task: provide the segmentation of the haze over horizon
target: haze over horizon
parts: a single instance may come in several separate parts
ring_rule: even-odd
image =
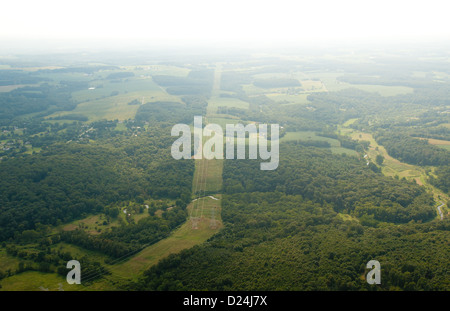
[[[303,2],[284,0],[276,1],[211,1],[201,0],[185,1],[175,0],[152,2],[130,0],[125,3],[117,1],[80,1],[64,2],[52,0],[34,1],[21,0],[4,3],[0,20],[0,40],[3,50],[12,50],[23,47],[41,50],[46,48],[95,47],[106,46],[110,47],[167,45],[168,46],[267,46],[279,44],[292,45],[306,44],[369,43],[385,42],[390,43],[427,41],[432,42],[448,42],[450,37],[450,20],[446,18],[447,6],[444,1],[435,0],[427,1],[391,1],[383,0],[373,3],[351,0],[337,1]]]

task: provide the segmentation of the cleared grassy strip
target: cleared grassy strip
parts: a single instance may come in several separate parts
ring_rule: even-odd
[[[13,273],[18,267],[19,259],[15,257],[8,255],[5,248],[0,248],[0,270],[4,272],[11,270]],[[1,280],[0,283],[1,285]]]
[[[221,117],[212,117],[207,119],[208,121],[208,123],[217,124],[222,127],[222,128],[225,132],[226,128],[226,124],[235,124],[239,123],[243,124],[243,122],[235,117],[235,119],[231,118]]]
[[[0,86],[0,93],[3,92],[9,92],[15,89],[27,86],[37,86],[37,84],[29,84],[25,85],[12,85]]]
[[[193,209],[195,204],[196,212],[200,214],[195,216],[200,218],[197,222],[198,229],[193,229],[190,219],[181,226],[181,227],[174,231],[172,235],[146,248],[133,257],[129,260],[121,264],[110,267],[109,270],[115,275],[126,278],[136,278],[144,271],[164,258],[171,254],[176,253],[202,243],[219,231],[222,226],[220,215],[220,200],[216,200],[206,197],[190,203],[188,207],[188,214]],[[216,220],[216,228],[211,228],[211,221],[213,213]],[[203,216],[200,212],[203,207]],[[219,195],[214,196],[219,198]]]
[[[348,155],[354,156],[358,156],[358,153],[354,150],[349,149],[341,147],[340,143],[338,140],[326,137],[319,136],[314,133],[316,132],[306,131],[300,131],[298,132],[286,132],[285,136],[280,139],[281,142],[290,141],[306,141],[310,140],[319,141],[325,141],[329,143],[331,152],[337,154],[342,154],[344,153]]]
[[[330,149],[332,153],[337,154],[346,154],[352,156],[358,156],[358,152],[357,152],[354,150],[346,148],[340,147],[331,147]]]
[[[288,102],[283,105],[297,104],[302,105],[306,105],[310,103],[310,101],[306,98],[311,94],[307,93],[304,93],[295,95],[283,94],[275,94],[271,93],[273,94],[266,94],[266,96],[275,101],[282,102]]]

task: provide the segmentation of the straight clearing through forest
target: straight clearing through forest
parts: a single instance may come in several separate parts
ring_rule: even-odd
[[[162,259],[170,255],[192,247],[198,244],[203,243],[222,228],[222,222],[220,216],[221,197],[220,194],[215,196],[220,200],[215,200],[209,197],[205,197],[192,202],[186,207],[189,215],[195,207],[199,208],[197,212],[202,212],[203,217],[197,223],[197,229],[193,229],[191,221],[187,221],[177,229],[168,237],[152,245],[147,247],[127,261],[123,263],[109,267],[109,269],[112,273],[112,277],[117,276],[124,278],[131,278],[136,279],[143,271],[156,264]],[[211,222],[213,215],[215,220],[215,226],[211,226]]]
[[[101,288],[110,286],[108,281],[117,281],[124,278],[131,279],[137,279],[143,271],[156,264],[162,259],[170,255],[203,243],[220,230],[223,226],[221,218],[221,202],[222,197],[220,193],[222,186],[222,178],[223,160],[214,159],[208,160],[203,158],[195,161],[195,169],[193,179],[193,189],[192,187],[193,200],[187,207],[188,219],[168,237],[154,244],[147,247],[128,260],[119,264],[107,267],[113,274],[92,287],[95,288]],[[218,98],[220,91],[220,67],[217,67],[215,74],[213,91],[213,95],[207,107],[210,108],[210,102],[214,102]]]

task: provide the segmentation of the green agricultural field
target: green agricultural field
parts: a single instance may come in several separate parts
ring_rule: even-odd
[[[300,131],[298,132],[287,132],[284,137],[280,139],[281,142],[286,141],[306,141],[310,140],[321,141],[325,141],[329,143],[331,147],[329,148],[332,153],[339,154],[345,153],[345,154],[353,156],[358,156],[358,153],[354,150],[349,149],[341,147],[340,143],[338,140],[326,137],[318,136],[314,132],[308,131]]]
[[[97,80],[90,83],[90,87],[95,89],[88,89],[79,91],[72,93],[73,99],[78,102],[83,102],[101,99],[110,96],[115,92],[122,94],[137,92],[142,91],[146,92],[153,91],[157,91],[160,89],[158,85],[155,84],[151,78],[128,78],[121,82],[114,82],[106,80]]]
[[[63,252],[70,252],[73,257],[74,261],[75,260],[79,259],[85,256],[89,256],[90,260],[99,262],[103,264],[105,260],[109,257],[108,256],[96,251],[90,250],[71,244],[70,244],[63,242],[59,242],[59,243],[52,246],[51,248],[55,250],[60,250]]]
[[[331,147],[330,149],[332,153],[337,154],[344,154],[342,153],[352,156],[358,156],[358,152],[357,152],[354,150],[346,148],[340,147]]]
[[[225,107],[230,107],[244,109],[248,109],[249,107],[249,103],[243,101],[236,98],[216,97],[214,97],[208,101],[207,111],[207,115],[212,115],[217,113],[217,109],[222,106]]]
[[[305,105],[309,104],[311,102],[306,98],[310,95],[307,93],[303,93],[301,94],[294,95],[284,94],[267,94],[267,97],[275,101],[282,102],[287,102],[286,105],[290,104],[294,104]]]
[[[242,88],[248,96],[262,95],[263,94],[270,93],[270,89],[264,89],[256,86],[252,84],[245,84],[247,85],[242,85]]]
[[[118,123],[116,126],[115,131],[127,131],[127,128],[125,124],[123,123]]]
[[[284,141],[301,140],[305,141],[309,140],[326,141],[330,143],[331,147],[340,147],[340,143],[338,140],[326,137],[318,136],[314,132],[310,131],[300,131],[296,132],[288,132],[279,140],[282,142]]]
[[[231,124],[244,123],[236,117],[224,118],[226,117],[221,118],[217,117],[211,117],[213,118],[208,118],[208,123],[217,124],[222,127],[222,128],[225,132],[226,128],[226,124]]]
[[[0,93],[3,92],[9,92],[15,89],[27,86],[36,86],[34,85],[7,85],[5,86],[0,86]]]
[[[19,260],[16,258],[7,254],[5,248],[0,248],[0,271],[5,272],[9,270],[13,272],[18,268],[18,264]],[[0,283],[1,285],[1,280]]]
[[[158,64],[158,65],[141,66],[139,67],[144,68],[152,75],[165,75],[174,76],[185,77],[189,74],[190,70],[190,69],[184,67],[180,67],[171,65],[162,65]]]
[[[76,289],[75,286],[77,285],[71,285],[67,283],[65,278],[61,276],[54,273],[46,273],[34,271],[27,271],[12,276],[4,279],[0,281],[2,291],[48,291],[71,290]]]
[[[179,98],[175,96],[169,95],[161,89],[159,89],[152,91],[145,91],[123,94],[118,95],[81,103],[71,112],[60,112],[50,115],[49,118],[72,114],[81,114],[87,116],[91,122],[103,119],[112,120],[118,120],[120,121],[134,118],[139,106],[140,105],[128,105],[128,103],[136,99],[141,99],[144,97],[145,102],[156,101],[173,101],[180,102]]]
[[[392,86],[376,85],[356,84],[352,84],[340,81],[336,79],[343,74],[339,73],[312,73],[311,76],[312,77],[320,79],[323,83],[327,91],[338,91],[349,88],[356,88],[364,91],[371,92],[377,92],[383,96],[394,96],[396,95],[412,93],[413,89],[409,87],[401,86]]]
[[[216,223],[217,227],[212,229],[210,225],[211,221],[205,217],[197,223],[197,229],[193,229],[191,221],[187,221],[170,236],[146,248],[125,262],[111,266],[107,266],[108,270],[112,273],[112,278],[117,276],[119,280],[123,278],[137,278],[143,271],[156,264],[162,259],[171,254],[178,253],[183,250],[187,249],[204,242],[220,230],[221,226],[220,216],[218,212],[216,216],[217,221]]]
[[[429,144],[437,146],[450,151],[450,141],[435,139],[428,139],[428,142]]]

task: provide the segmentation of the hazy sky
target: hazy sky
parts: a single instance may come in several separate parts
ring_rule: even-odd
[[[0,14],[0,39],[6,38],[87,39],[135,39],[164,40],[168,42],[192,41],[206,43],[235,41],[240,42],[265,42],[319,40],[317,41],[391,38],[395,37],[410,38],[431,36],[450,39],[450,22],[448,1],[382,0],[373,1],[341,0],[275,1],[257,0],[228,0],[224,1],[204,0],[186,0],[142,1],[132,0],[110,1],[80,0],[75,1],[39,0],[16,0],[2,2]]]

